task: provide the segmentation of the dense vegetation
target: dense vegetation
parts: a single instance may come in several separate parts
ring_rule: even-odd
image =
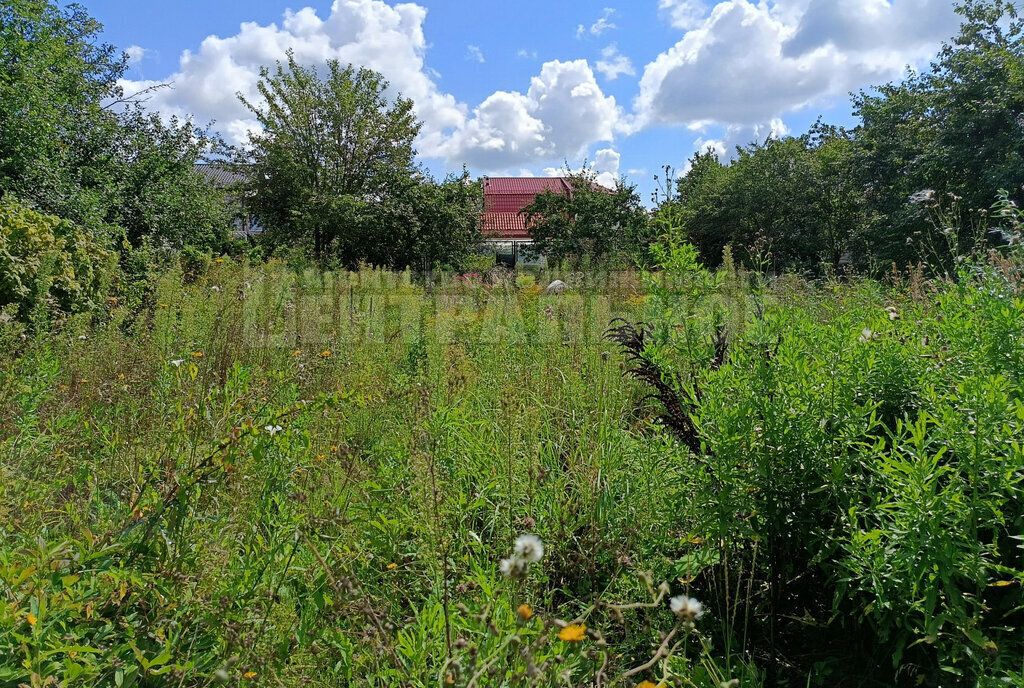
[[[260,103],[249,104],[263,128],[239,151],[189,123],[165,122],[115,85],[125,66],[84,10],[41,0],[0,1],[0,687],[280,685],[459,686],[1024,686],[1024,213],[1024,68],[1021,21],[1003,0],[963,2],[964,29],[927,72],[855,97],[861,124],[848,131],[820,123],[805,135],[743,146],[730,164],[702,152],[679,179],[670,174],[650,213],[626,180],[605,191],[588,168],[572,176],[573,196],[540,195],[527,214],[542,252],[574,269],[512,274],[478,255],[480,187],[464,173],[437,183],[415,164],[412,106],[369,70],[332,63],[319,72],[290,60],[263,71]],[[232,237],[233,223],[250,214],[266,229],[252,245]],[[194,168],[211,159],[241,180],[225,189]]]

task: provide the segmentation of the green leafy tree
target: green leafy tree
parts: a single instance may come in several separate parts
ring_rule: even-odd
[[[263,128],[250,136],[250,149],[240,158],[247,175],[246,191],[254,214],[266,229],[270,248],[302,246],[318,259],[336,259],[349,266],[364,261],[393,266],[445,260],[448,250],[440,248],[441,235],[436,224],[446,215],[438,206],[438,196],[455,193],[456,185],[432,185],[414,163],[414,140],[422,126],[414,117],[412,101],[399,96],[392,101],[387,96],[388,83],[376,71],[328,61],[325,77],[299,63],[289,53],[287,63],[262,69],[259,90],[264,102],[257,104],[242,99]]]
[[[578,263],[587,261],[594,263],[610,260],[642,262],[653,239],[647,212],[642,205],[635,185],[627,183],[624,178],[619,180],[611,190],[597,184],[597,175],[585,165],[581,171],[567,175],[566,180],[570,190],[568,194],[546,191],[537,195],[532,203],[522,210],[533,240],[533,250],[555,262],[568,261]]]
[[[929,71],[911,74],[900,84],[888,84],[855,96],[854,105],[862,122],[855,139],[858,172],[866,189],[871,221],[857,238],[860,252],[886,262],[907,263],[920,258],[918,237],[930,231],[928,211],[922,204],[908,203],[913,194],[924,190],[951,214],[949,226],[959,234],[952,246],[961,251],[970,248],[979,238],[960,230],[976,223],[972,220],[996,201],[999,189],[1008,189],[1016,201],[1024,200],[1020,186],[1024,178],[1024,25],[1012,3],[1001,0],[966,0],[956,10],[965,18],[958,36],[943,47]]]
[[[77,4],[63,8],[49,0],[8,0],[0,5],[0,195],[10,194],[43,211],[71,221],[110,245],[126,237],[134,247],[150,243],[213,249],[225,243],[229,223],[222,193],[194,170],[194,163],[215,151],[218,141],[190,124],[173,120],[166,124],[140,107],[134,94],[126,95],[117,83],[126,66],[124,54],[99,40],[102,27]]]

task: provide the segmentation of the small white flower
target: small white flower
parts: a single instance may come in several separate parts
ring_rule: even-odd
[[[170,361],[170,363],[176,367],[176,368],[181,366],[180,365],[184,362],[184,359],[175,359]]]
[[[272,436],[283,430],[282,426],[278,425],[269,425],[265,426],[265,430]]]
[[[221,288],[218,286],[212,286],[210,291],[219,292],[221,291]]]
[[[86,335],[81,335],[77,338],[82,341],[83,341],[87,339]]]
[[[866,343],[873,338],[873,331],[867,328],[864,328],[858,340],[862,343]]]
[[[503,576],[510,578],[521,578],[525,577],[529,566],[528,562],[518,557],[513,557],[502,559],[499,566],[499,569]]]
[[[670,599],[670,608],[675,615],[685,620],[692,621],[699,619],[703,614],[703,605],[697,600],[684,595],[681,595]]]
[[[544,550],[542,541],[535,535],[526,534],[517,538],[514,545],[514,552],[517,557],[522,559],[529,563],[535,563],[540,561],[543,556]]]

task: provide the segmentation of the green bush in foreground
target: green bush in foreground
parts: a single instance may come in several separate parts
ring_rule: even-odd
[[[0,198],[0,310],[11,305],[19,316],[25,316],[35,309],[56,307],[68,313],[84,311],[94,308],[103,298],[116,262],[114,255],[80,228],[65,220],[36,212],[8,197]]]

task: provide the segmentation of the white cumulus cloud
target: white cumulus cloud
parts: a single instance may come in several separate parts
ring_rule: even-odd
[[[242,23],[237,34],[224,38],[210,35],[196,51],[186,50],[181,56],[178,71],[159,81],[171,83],[173,87],[155,92],[148,105],[168,115],[193,116],[200,122],[215,120],[219,129],[234,142],[244,142],[246,132],[256,126],[251,114],[236,98],[238,92],[252,101],[259,102],[257,86],[260,66],[286,60],[286,50],[292,49],[298,62],[309,65],[322,65],[331,58],[380,71],[390,81],[392,93],[399,93],[414,100],[417,114],[425,123],[419,146],[436,145],[446,128],[457,127],[464,121],[466,110],[453,96],[441,92],[425,68],[424,61],[427,46],[423,31],[426,9],[414,4],[390,5],[379,0],[335,0],[328,17],[322,20],[312,8],[286,12],[281,23],[264,26],[253,22]],[[134,92],[158,82],[124,80],[125,92]]]
[[[593,142],[612,141],[622,113],[613,96],[604,95],[587,60],[545,62],[538,76],[533,77],[526,93],[500,91],[493,94],[477,107],[465,124],[457,129],[433,153],[451,162],[462,161],[477,169],[489,170],[509,169],[539,161],[578,156]]]
[[[613,43],[601,50],[601,59],[596,62],[595,67],[608,81],[614,80],[621,75],[628,75],[633,76],[636,72],[630,59],[626,56],[621,54],[618,49],[617,44]]]
[[[733,0],[717,3],[706,16],[698,0],[658,0],[673,26],[685,30],[681,39],[644,68],[631,126],[635,130],[659,124],[685,125],[698,128],[707,124],[749,128],[809,106],[845,97],[849,91],[898,77],[906,65],[925,61],[934,54],[940,42],[955,33],[958,23],[949,0],[782,0],[777,2]]]

